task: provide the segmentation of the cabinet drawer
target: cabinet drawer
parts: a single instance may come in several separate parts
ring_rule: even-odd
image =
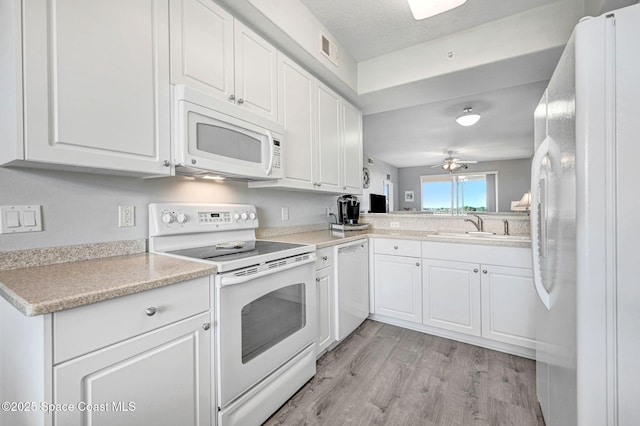
[[[410,240],[390,239],[376,238],[374,245],[376,254],[382,254],[406,256],[417,257],[421,256],[421,241]]]
[[[315,268],[317,270],[334,265],[334,247],[326,247],[328,248],[321,249],[316,251],[317,258]]]
[[[76,308],[53,314],[54,352],[54,365],[75,357],[183,319],[208,310],[210,305],[209,286],[209,275],[181,283]],[[155,313],[150,315],[146,312],[150,308],[155,308]]]

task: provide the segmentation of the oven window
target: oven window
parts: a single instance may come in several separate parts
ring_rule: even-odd
[[[262,142],[261,140],[241,132],[214,125],[199,123],[196,125],[197,133],[196,145],[198,150],[204,152],[228,158],[236,159],[260,164],[262,161]]]
[[[242,363],[246,363],[280,342],[304,327],[306,322],[305,307],[305,284],[301,283],[292,285],[276,290],[261,297],[246,305],[242,309]]]

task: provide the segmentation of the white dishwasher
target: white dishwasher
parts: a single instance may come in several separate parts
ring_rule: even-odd
[[[338,266],[336,272],[336,289],[335,316],[336,340],[341,341],[355,330],[369,315],[368,248],[367,238],[337,246],[337,258]]]

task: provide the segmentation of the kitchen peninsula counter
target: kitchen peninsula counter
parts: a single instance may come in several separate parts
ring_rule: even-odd
[[[530,241],[502,239],[498,236],[491,238],[484,238],[472,236],[449,236],[432,231],[398,230],[374,229],[375,230],[339,232],[330,230],[324,230],[269,236],[263,236],[262,239],[284,242],[306,244],[313,244],[319,249],[336,245],[360,239],[364,237],[404,239],[412,240],[479,245],[506,246],[507,247],[531,247]]]
[[[35,316],[68,309],[181,282],[216,273],[216,268],[209,264],[180,259],[168,256],[148,253],[133,254],[46,265],[4,270],[0,270],[0,295],[26,316]]]

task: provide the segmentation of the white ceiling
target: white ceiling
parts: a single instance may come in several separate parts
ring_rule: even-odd
[[[516,57],[511,60],[467,70],[456,80],[452,74],[424,81],[421,85],[407,85],[360,95],[360,104],[366,114],[364,120],[364,148],[366,154],[397,167],[408,167],[435,164],[444,159],[448,150],[456,151],[458,158],[483,161],[529,158],[533,155],[533,111],[544,90],[562,49],[546,51],[543,62],[541,55]],[[562,0],[469,0],[462,6],[437,16],[420,21],[415,21],[405,0],[300,0],[359,63],[366,60],[462,31]],[[465,106],[471,106],[483,116],[477,125],[463,129],[455,120]],[[535,79],[518,80],[530,70],[537,70]],[[572,0],[580,8],[583,0]]]
[[[367,155],[398,167],[409,167],[436,164],[442,161],[450,150],[456,152],[455,157],[466,160],[488,161],[530,158],[533,154],[533,111],[547,82],[539,82],[475,95],[364,116],[364,129],[365,151]],[[472,107],[474,111],[481,112],[481,119],[476,125],[469,127],[459,126],[454,119],[462,113],[464,107]]]
[[[434,17],[419,21],[414,20],[406,0],[300,0],[347,50],[355,60],[359,62],[404,48],[441,37],[547,4],[552,3],[558,0],[469,0],[462,6]]]

